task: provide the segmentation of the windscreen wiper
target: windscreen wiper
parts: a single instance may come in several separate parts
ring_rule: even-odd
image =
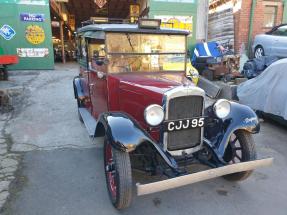
[[[130,46],[131,47],[133,52],[134,52],[134,48],[131,42],[131,39],[129,34],[127,32],[126,35]]]

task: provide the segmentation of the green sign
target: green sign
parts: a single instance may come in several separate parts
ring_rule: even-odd
[[[49,5],[49,0],[0,0],[0,5],[1,3],[16,4],[31,5]]]
[[[0,46],[6,55],[17,55],[19,58],[19,63],[8,67],[12,70],[21,69],[25,70],[32,69],[54,69],[54,61],[51,26],[49,2],[48,0],[0,0],[0,8],[3,9],[0,13],[0,30],[3,25],[2,34],[0,37]],[[32,20],[28,22],[23,22],[21,18],[21,14],[27,14],[32,15],[39,14],[46,18],[41,22],[36,22],[36,20]],[[12,37],[11,32],[9,26],[17,33]]]

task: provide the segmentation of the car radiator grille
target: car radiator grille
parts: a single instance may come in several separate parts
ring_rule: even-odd
[[[203,106],[203,96],[184,96],[180,97],[174,98],[169,101],[168,116],[168,120],[174,120],[198,117],[202,116]],[[168,133],[167,138],[167,147],[168,151],[182,150],[195,147],[201,144],[201,128],[192,129],[170,132]]]

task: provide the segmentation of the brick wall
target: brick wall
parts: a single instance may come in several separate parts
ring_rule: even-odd
[[[248,38],[250,23],[250,15],[252,4],[252,0],[242,0],[242,4],[240,10],[234,13],[235,25],[235,48],[236,52],[239,52],[241,46],[243,43],[247,49],[248,45]],[[256,7],[255,5],[255,10],[253,22],[253,26],[252,39],[258,34],[260,34],[268,31],[272,28],[268,28],[264,27],[264,10],[266,6],[267,5],[273,6],[277,6],[277,10],[276,21],[275,25],[278,25],[282,23],[283,13],[283,5],[282,1],[272,0],[257,0]]]

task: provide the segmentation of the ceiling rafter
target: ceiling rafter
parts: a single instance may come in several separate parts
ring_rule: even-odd
[[[107,0],[107,4],[101,9],[95,4],[94,0],[69,0],[69,1],[66,5],[68,10],[70,14],[74,14],[76,19],[76,26],[80,26],[82,21],[85,21],[90,19],[90,17],[103,17],[120,18],[125,19],[123,18],[128,18],[129,12],[129,8],[130,4],[135,2],[135,0]]]

